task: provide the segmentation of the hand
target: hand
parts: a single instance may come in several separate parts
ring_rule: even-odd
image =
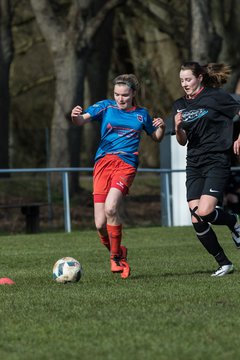
[[[153,124],[155,127],[165,129],[166,125],[163,119],[161,118],[154,118],[152,124],[153,122]]]
[[[78,105],[79,106],[74,107],[71,113],[72,122],[76,125],[81,126],[85,124],[90,122],[91,120],[91,115],[88,113],[83,113],[83,111],[82,107]]]
[[[78,106],[74,107],[71,113],[72,118],[73,117],[76,117],[81,114],[82,114],[83,110],[81,106]]]
[[[178,112],[175,116],[175,131],[177,131],[181,129],[181,125],[183,121],[182,116],[182,112]]]
[[[235,155],[240,155],[240,134],[238,138],[234,143],[233,146],[233,150]]]
[[[154,118],[152,122],[153,126],[157,128],[156,129],[151,135],[153,140],[159,142],[161,141],[164,136],[165,132],[165,128],[166,126],[164,120],[161,118]]]

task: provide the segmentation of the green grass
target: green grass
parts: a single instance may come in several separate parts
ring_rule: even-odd
[[[193,230],[189,227],[163,228],[154,227],[150,228],[129,228],[124,231],[124,243],[129,247],[129,259],[133,272],[129,279],[122,280],[118,274],[112,275],[109,270],[109,261],[107,252],[100,244],[94,231],[81,231],[68,234],[63,233],[28,235],[1,236],[0,277],[11,277],[17,284],[13,286],[5,285],[0,286],[0,358],[5,360],[20,359],[55,359],[144,360],[203,360],[240,359],[239,335],[240,331],[239,303],[240,293],[240,279],[239,252],[234,248],[227,229],[220,227],[216,229],[221,239],[221,243],[238,270],[234,274],[221,278],[210,278],[211,272],[216,269],[215,261],[208,255],[195,238]],[[82,263],[85,275],[77,284],[58,284],[52,280],[52,267],[55,261],[64,256],[73,256]]]

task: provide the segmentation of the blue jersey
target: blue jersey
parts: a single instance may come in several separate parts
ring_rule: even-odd
[[[101,121],[101,139],[95,158],[95,162],[107,154],[117,154],[123,161],[137,168],[138,162],[138,151],[142,129],[150,136],[156,129],[152,124],[152,120],[145,108],[134,108],[126,110],[119,109],[115,101],[113,100],[103,100],[87,108],[84,112],[90,114],[93,120]]]

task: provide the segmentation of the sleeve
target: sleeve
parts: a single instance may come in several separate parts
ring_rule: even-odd
[[[84,112],[85,113],[89,113],[91,116],[92,120],[101,120],[104,113],[107,108],[108,104],[109,105],[107,100],[102,100],[88,107]]]
[[[186,110],[186,105],[183,101],[183,98],[180,98],[178,99],[174,102],[172,107],[171,112],[173,118],[174,120],[174,117],[178,112]]]
[[[145,131],[148,135],[151,135],[155,130],[156,132],[156,127],[154,127],[152,123],[152,119],[148,113],[147,111],[146,113],[144,127],[143,127]]]
[[[240,103],[235,100],[231,95],[220,89],[217,99],[214,99],[218,102],[218,106],[221,113],[230,118],[233,119],[235,115],[239,112],[240,108]]]

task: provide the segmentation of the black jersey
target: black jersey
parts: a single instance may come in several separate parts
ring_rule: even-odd
[[[187,160],[193,162],[201,162],[201,159],[206,158],[206,154],[221,153],[227,152],[231,149],[233,142],[233,118],[240,108],[240,104],[229,94],[222,89],[205,88],[193,99],[188,99],[184,96],[174,102],[173,109],[173,117],[178,112],[182,112],[183,120],[182,127],[186,132],[188,141],[187,148]]]

